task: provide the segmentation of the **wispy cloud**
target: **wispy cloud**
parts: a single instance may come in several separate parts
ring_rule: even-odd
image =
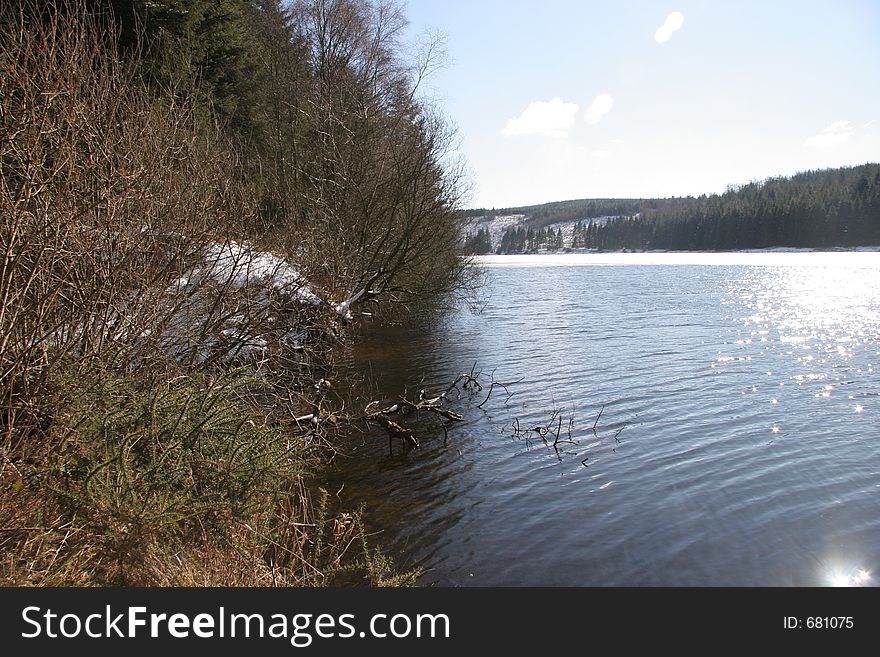
[[[587,123],[593,125],[598,123],[612,108],[614,103],[612,97],[607,93],[596,96],[586,111],[584,119]]]
[[[595,158],[601,159],[605,159],[611,157],[612,153],[608,150],[598,149],[600,150],[595,150],[591,152],[591,156]]]
[[[657,43],[660,44],[666,43],[671,37],[673,33],[681,28],[685,19],[681,12],[676,11],[669,14],[662,25],[656,30],[654,38]]]
[[[865,123],[862,127],[867,129],[868,128],[869,128],[876,123],[876,119],[872,119]]]
[[[512,118],[508,121],[503,131],[504,136],[535,135],[540,135],[558,138],[568,137],[568,132],[575,120],[575,116],[579,109],[579,105],[575,103],[564,102],[559,97],[555,97],[549,101],[535,101],[530,103],[518,117]]]
[[[804,147],[815,149],[830,149],[841,145],[849,141],[855,134],[850,121],[844,120],[832,122],[818,134],[808,137],[804,142]]]

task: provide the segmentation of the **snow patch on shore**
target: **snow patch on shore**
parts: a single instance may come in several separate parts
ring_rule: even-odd
[[[179,300],[173,309],[163,331],[162,342],[178,357],[183,357],[196,347],[200,350],[196,360],[203,361],[218,349],[224,350],[224,360],[264,356],[274,344],[295,351],[302,350],[307,334],[296,306],[316,307],[325,303],[345,321],[352,320],[351,306],[356,298],[339,303],[324,299],[314,285],[292,264],[272,253],[258,250],[245,242],[227,241],[210,243],[198,263],[173,282],[166,291],[170,298]],[[232,311],[217,310],[218,305],[231,305]],[[205,336],[200,328],[205,326],[213,327]]]
[[[247,287],[258,287],[273,288],[302,302],[313,305],[318,305],[323,302],[297,268],[271,253],[254,250],[250,245],[231,241],[223,243],[213,243],[207,248],[202,265],[195,267],[182,276],[171,286],[170,291],[177,293],[185,293],[209,279],[217,284],[238,290]]]

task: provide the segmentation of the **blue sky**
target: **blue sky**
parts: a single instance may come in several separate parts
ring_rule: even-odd
[[[473,188],[468,207],[505,207],[576,198],[679,196],[723,191],[727,185],[810,169],[880,161],[880,0],[840,0],[836,2],[723,0],[668,3],[658,0],[409,0],[410,37],[432,30],[444,33],[448,62],[423,88],[458,128],[461,152],[470,170]]]

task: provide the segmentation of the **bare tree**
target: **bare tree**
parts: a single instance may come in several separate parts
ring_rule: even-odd
[[[296,248],[311,254],[304,259],[313,265],[312,275],[326,284],[346,308],[371,299],[394,300],[434,297],[455,289],[466,281],[467,262],[458,257],[460,223],[458,208],[464,188],[464,170],[454,158],[455,134],[441,116],[419,100],[419,86],[440,60],[440,40],[425,44],[420,62],[406,62],[401,55],[401,39],[406,22],[400,7],[391,2],[371,3],[361,0],[301,0],[292,4],[293,40],[302,45],[308,54],[310,76],[285,103],[295,109],[298,136],[292,154],[295,204],[300,207],[288,232],[297,236]]]

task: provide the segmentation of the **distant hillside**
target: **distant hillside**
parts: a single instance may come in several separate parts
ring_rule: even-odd
[[[582,199],[554,202],[538,205],[498,209],[474,209],[465,211],[465,216],[472,218],[483,217],[488,218],[505,216],[522,215],[528,225],[534,229],[540,229],[556,223],[566,223],[607,216],[626,216],[639,213],[643,206],[653,207],[659,199]]]
[[[708,196],[661,199],[585,199],[497,210],[476,209],[465,212],[470,221],[467,244],[472,252],[517,253],[545,249],[587,248],[591,249],[722,250],[777,247],[803,247],[820,248],[880,245],[880,163],[861,166],[803,172],[790,177],[778,177],[729,188],[727,192]]]

